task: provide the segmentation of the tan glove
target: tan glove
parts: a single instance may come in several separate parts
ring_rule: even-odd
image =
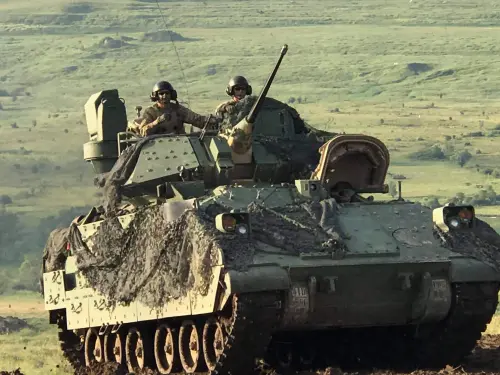
[[[141,136],[144,137],[148,136],[150,134],[153,127],[152,124],[148,124],[150,125],[145,125],[143,126],[139,129],[140,133]]]

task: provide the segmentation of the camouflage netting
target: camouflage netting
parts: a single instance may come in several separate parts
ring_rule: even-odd
[[[63,269],[66,258],[67,251],[66,247],[68,242],[68,235],[70,227],[65,228],[57,228],[52,231],[49,235],[45,245],[43,255],[42,272],[50,272],[61,269]]]
[[[167,220],[164,212],[165,206],[142,207],[138,210],[129,226],[124,229],[116,217],[109,217],[100,225],[96,232],[83,242],[75,224],[65,230],[53,231],[54,237],[48,243],[55,244],[48,259],[58,259],[51,267],[46,266],[46,272],[63,266],[62,261],[66,255],[66,242],[69,241],[77,260],[77,267],[88,280],[91,286],[114,302],[129,302],[136,299],[152,308],[158,308],[170,299],[185,296],[189,288],[205,295],[213,276],[212,271],[219,248],[224,253],[224,266],[243,271],[251,264],[259,241],[279,249],[291,255],[297,255],[301,252],[315,252],[344,250],[336,231],[336,202],[331,199],[318,203],[306,203],[271,209],[251,203],[247,209],[252,215],[253,242],[241,235],[219,232],[215,227],[215,215],[231,210],[217,203],[210,204],[205,210],[188,209],[174,220]]]
[[[252,215],[252,231],[254,239],[284,250],[289,254],[294,255],[310,252],[342,252],[346,250],[340,239],[337,222],[337,204],[333,198],[319,202],[310,202],[271,209],[261,205],[251,204],[247,209]]]
[[[189,287],[205,295],[212,276],[212,270],[219,245],[215,231],[209,220],[193,210],[189,210],[173,221],[164,220],[162,205],[139,209],[128,228],[123,229],[117,218],[109,218],[103,222],[95,234],[89,238],[90,246],[81,246],[74,249],[77,260],[77,266],[88,280],[91,286],[115,302],[129,302],[136,298],[151,308],[157,308],[170,299],[185,296]]]
[[[347,251],[342,241],[343,234],[339,231],[338,218],[338,206],[333,198],[318,202],[300,202],[289,206],[270,208],[253,202],[247,207],[252,216],[252,241],[240,235],[219,232],[215,227],[215,216],[220,213],[228,212],[230,208],[214,202],[203,210],[189,209],[173,220],[166,220],[163,206],[144,207],[138,210],[130,225],[124,230],[116,217],[107,218],[86,242],[88,246],[83,242],[74,224],[67,230],[53,231],[62,237],[50,243],[57,244],[54,249],[65,249],[62,243],[68,240],[77,259],[77,265],[92,287],[115,302],[128,302],[137,299],[151,308],[158,308],[170,299],[182,297],[191,289],[202,294],[207,294],[207,288],[213,277],[212,270],[218,250],[223,251],[225,267],[243,271],[252,263],[256,252],[265,252],[294,255],[310,252],[328,252],[340,254]],[[500,270],[500,235],[480,219],[475,232],[447,235],[450,250],[469,255],[489,263]],[[262,248],[260,242],[270,246]]]
[[[185,296],[189,288],[205,295],[212,278],[212,268],[215,264],[218,249],[222,249],[226,266],[243,271],[252,262],[255,251],[255,243],[240,235],[219,232],[215,227],[215,216],[230,209],[214,203],[204,211],[189,209],[173,221],[165,220],[162,205],[139,209],[130,225],[124,230],[116,218],[108,218],[88,240],[88,247],[75,239],[70,239],[77,261],[77,266],[89,281],[90,285],[104,295],[117,302],[129,302],[136,298],[151,308],[158,308],[168,300]],[[331,223],[327,223],[334,207],[328,203],[323,205],[291,206],[276,211],[253,205],[248,206],[253,216],[253,232],[256,240],[281,248],[292,254],[298,255],[300,251],[333,251],[340,247],[337,235],[328,232]]]
[[[471,231],[466,232],[442,233],[442,237],[446,242],[443,244],[452,251],[467,255],[487,263],[491,265],[500,272],[500,235],[488,224],[480,219],[476,218],[476,227]]]

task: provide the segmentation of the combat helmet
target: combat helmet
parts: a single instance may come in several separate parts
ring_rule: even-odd
[[[246,87],[246,95],[251,95],[252,93],[252,88],[249,84],[246,78],[242,76],[233,76],[235,77],[231,78],[226,89],[226,93],[230,96],[234,95],[233,94],[233,88],[236,86],[242,86]]]
[[[158,94],[159,91],[167,91],[169,92],[171,96],[171,100],[177,101],[177,93],[176,91],[171,84],[167,81],[158,81],[154,86],[151,95],[150,94],[151,101],[156,101],[159,99]]]

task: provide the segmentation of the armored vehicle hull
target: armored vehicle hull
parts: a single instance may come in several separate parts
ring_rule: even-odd
[[[283,103],[265,98],[277,66],[258,99],[248,98],[240,103],[242,111],[222,131],[180,135],[161,135],[139,138],[125,132],[127,124],[125,109],[116,89],[93,94],[86,107],[90,141],[84,147],[84,158],[92,163],[98,175],[97,182],[104,190],[104,204],[75,219],[69,228],[52,232],[44,260],[43,291],[51,322],[59,325],[62,349],[75,367],[89,366],[93,362],[116,362],[132,370],[149,367],[163,374],[250,374],[269,365],[282,372],[325,366],[334,353],[358,355],[359,346],[346,346],[343,334],[367,341],[369,350],[390,359],[401,358],[412,366],[438,367],[457,363],[472,350],[496,310],[500,279],[496,255],[498,235],[476,217],[472,206],[446,206],[433,210],[402,199],[379,201],[365,194],[389,192],[385,180],[391,156],[383,142],[371,136],[323,133],[304,125],[297,112]],[[374,345],[377,331],[380,338],[392,347]]]
[[[92,288],[76,265],[77,255],[68,256],[64,269],[44,273],[45,301],[53,322],[57,321],[63,331],[63,345],[74,362],[90,364],[90,360],[127,362],[130,367],[156,366],[166,374],[172,365],[177,371],[216,373],[244,373],[254,366],[254,359],[267,357],[276,366],[309,366],[308,355],[326,361],[332,353],[324,352],[331,346],[323,344],[338,328],[377,327],[398,327],[399,340],[406,343],[406,359],[422,366],[443,366],[461,360],[474,346],[495,312],[498,292],[498,274],[491,266],[469,256],[447,250],[432,234],[431,210],[416,204],[403,202],[359,204],[349,203],[338,204],[334,227],[345,246],[331,250],[303,248],[280,237],[295,229],[300,234],[294,238],[306,242],[319,235],[323,228],[308,228],[289,222],[297,214],[297,200],[301,195],[302,180],[295,186],[257,187],[243,186],[216,189],[209,195],[199,198],[196,210],[207,212],[215,202],[222,207],[231,202],[233,208],[245,207],[273,195],[266,203],[266,211],[252,214],[251,238],[246,239],[253,247],[242,268],[235,256],[235,249],[221,249],[211,256],[211,281],[203,293],[191,287],[182,297],[168,301],[155,309],[138,300],[113,305],[111,300],[99,292],[97,284]],[[85,223],[85,219],[76,228],[84,242],[91,238],[103,221]],[[70,348],[68,338],[79,344],[76,334],[83,338],[84,345],[80,351]],[[133,213],[119,218],[125,228],[133,222]],[[188,231],[184,237],[183,246],[196,243]],[[172,203],[165,203],[163,212],[172,212]],[[302,197],[301,204],[311,204],[310,198]],[[272,238],[266,229],[279,230]],[[225,257],[225,250],[233,259]],[[356,232],[367,233],[361,237]]]
[[[45,307],[51,311],[51,322],[58,322],[62,331],[63,346],[74,363],[88,364],[92,361],[116,361],[134,367],[154,366],[164,373],[189,372],[214,373],[244,373],[255,366],[254,358],[265,358],[277,368],[307,367],[330,358],[331,345],[324,345],[342,328],[391,327],[405,347],[405,360],[420,366],[442,366],[460,361],[472,349],[496,310],[499,276],[491,266],[467,255],[453,252],[443,247],[432,234],[431,210],[417,204],[401,202],[371,204],[345,203],[337,206],[335,229],[344,245],[329,250],[301,248],[307,241],[319,236],[322,228],[305,228],[289,221],[298,216],[297,197],[301,196],[300,188],[293,186],[261,187],[246,186],[218,189],[199,199],[196,210],[207,212],[215,202],[222,207],[233,199],[233,207],[248,206],[273,194],[273,199],[266,200],[266,211],[251,214],[251,237],[241,234],[252,246],[249,254],[238,254],[247,257],[243,266],[234,249],[223,247],[210,257],[210,282],[203,292],[191,287],[180,297],[152,308],[139,300],[116,304],[100,292],[98,284],[92,287],[76,266],[78,255],[68,256],[64,269],[44,273]],[[85,219],[76,228],[84,242],[92,238],[102,221],[85,223]],[[299,234],[294,238],[305,243],[291,243],[279,237],[290,233],[294,228]],[[185,249],[197,243],[188,230],[182,242]],[[120,222],[125,228],[133,223],[133,213],[121,217]],[[172,203],[165,203],[162,212],[172,212]],[[303,198],[300,204],[311,204],[308,198]],[[354,235],[358,232],[367,233],[363,237]],[[84,346],[78,352],[77,347],[82,341]]]

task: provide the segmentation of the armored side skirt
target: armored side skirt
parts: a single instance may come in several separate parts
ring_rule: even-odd
[[[402,263],[392,262],[385,263],[329,265],[314,262],[309,266],[282,268],[267,266],[253,267],[245,273],[230,272],[232,292],[238,293],[251,292],[255,285],[260,290],[264,284],[273,284],[284,289],[285,283],[290,282],[283,298],[283,316],[282,329],[313,329],[331,327],[350,327],[404,325],[443,320],[446,317],[453,303],[452,266],[451,261],[435,262]]]
[[[61,270],[43,274],[45,306],[45,310],[66,310],[67,329],[78,329],[82,328],[117,325],[136,322],[181,316],[200,315],[214,312],[222,309],[230,296],[219,288],[223,281],[222,266],[214,266],[211,284],[205,296],[189,291],[184,297],[168,301],[160,309],[152,309],[138,301],[134,301],[129,304],[119,303],[112,305],[109,300],[93,289],[79,284],[80,277],[76,277],[75,284],[75,273],[67,273]]]

